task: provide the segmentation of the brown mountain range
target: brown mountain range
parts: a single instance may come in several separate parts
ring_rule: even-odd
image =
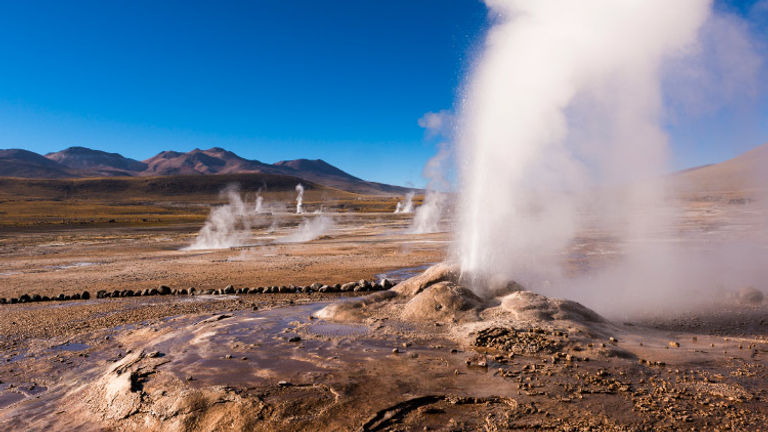
[[[164,151],[144,161],[139,161],[117,154],[81,147],[71,147],[64,150],[43,156],[29,151],[17,149],[0,150],[0,177],[13,177],[47,179],[58,178],[123,177],[210,175],[239,174],[267,174],[281,176],[287,176],[352,192],[367,194],[403,194],[409,192],[409,188],[366,181],[351,175],[321,160],[298,159],[270,164],[255,160],[245,159],[232,152],[216,147],[205,150],[195,149],[186,153],[170,151]]]

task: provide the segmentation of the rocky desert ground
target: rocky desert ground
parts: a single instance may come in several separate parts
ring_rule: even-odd
[[[277,225],[267,219],[252,228],[253,237],[243,246],[213,250],[185,250],[200,229],[201,223],[168,223],[146,226],[124,224],[3,226],[0,236],[0,346],[0,423],[5,430],[167,430],[171,431],[268,430],[400,431],[413,430],[467,431],[488,430],[764,430],[768,420],[768,312],[761,287],[726,287],[722,298],[701,299],[698,308],[617,319],[570,300],[545,297],[510,282],[494,283],[482,298],[467,288],[450,261],[450,233],[408,234],[409,216],[381,212],[333,214],[333,226],[309,242],[284,243],[305,216],[285,215]],[[752,235],[762,219],[747,202],[722,198],[691,200],[679,231],[707,231],[714,237]],[[568,255],[575,271],[608,261],[615,246],[604,233],[592,232],[580,238]]]

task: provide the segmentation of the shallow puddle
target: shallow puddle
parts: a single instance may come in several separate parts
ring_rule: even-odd
[[[72,352],[83,351],[91,347],[87,344],[81,343],[67,342],[67,343],[51,347],[50,349],[56,351],[67,351]]]

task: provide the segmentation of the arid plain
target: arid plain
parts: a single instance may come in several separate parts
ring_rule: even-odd
[[[241,246],[212,250],[189,250],[208,213],[208,205],[226,202],[214,194],[169,202],[126,195],[114,202],[104,198],[65,201],[75,209],[65,215],[31,210],[27,213],[5,212],[0,235],[0,309],[3,357],[0,371],[0,425],[15,430],[627,430],[761,430],[768,420],[768,312],[761,287],[724,286],[717,296],[699,299],[696,309],[663,309],[629,317],[603,316],[578,303],[546,297],[507,284],[482,298],[460,287],[457,272],[450,264],[427,267],[451,260],[451,233],[409,234],[411,216],[391,213],[398,198],[351,194],[317,186],[307,191],[306,210],[321,210],[333,223],[311,241],[285,242],[313,214],[297,215],[288,210],[294,193],[289,190],[264,194],[265,202],[282,203],[282,209],[256,217],[247,240]],[[767,214],[757,195],[735,186],[720,190],[687,191],[681,199],[686,209],[674,236],[703,232],[712,238],[758,238]],[[606,265],[622,252],[607,231],[586,231],[563,256],[576,274],[587,268]],[[5,208],[41,208],[51,196],[33,201],[6,196]],[[98,206],[99,219],[87,214]]]

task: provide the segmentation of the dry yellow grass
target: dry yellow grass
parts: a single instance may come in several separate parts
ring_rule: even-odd
[[[287,207],[295,205],[297,179],[283,177],[251,174],[224,176],[187,176],[148,178],[118,178],[59,180],[37,180],[0,178],[0,226],[21,226],[54,224],[79,225],[112,223],[145,225],[203,221],[207,216],[211,206],[225,204],[228,198],[220,192],[233,185],[239,185],[242,196],[252,203],[259,192],[266,202],[281,202]],[[399,197],[362,195],[310,183],[302,182],[306,187],[303,204],[308,211],[323,209],[336,212],[393,212]]]

